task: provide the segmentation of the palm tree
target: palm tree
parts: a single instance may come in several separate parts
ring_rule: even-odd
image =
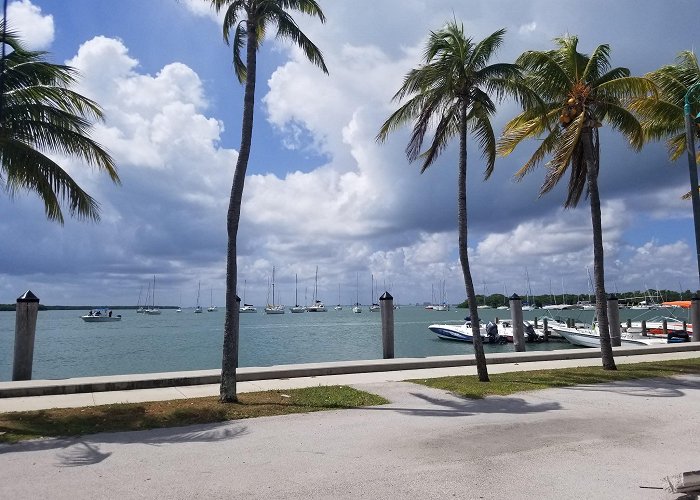
[[[648,140],[666,140],[670,160],[675,161],[686,152],[686,145],[684,105],[684,99],[687,92],[692,85],[700,83],[700,68],[696,54],[691,51],[683,51],[677,56],[675,65],[666,65],[644,76],[657,84],[658,96],[646,97],[633,100],[630,107],[640,115],[642,126]],[[697,162],[700,163],[700,150],[697,154]],[[689,193],[684,197],[690,197]]]
[[[239,317],[239,299],[236,295],[237,283],[236,241],[240,218],[240,211],[246,171],[251,148],[255,97],[257,51],[261,44],[269,26],[276,26],[277,38],[288,39],[300,47],[310,61],[328,73],[321,52],[304,34],[287,11],[294,10],[319,18],[320,22],[325,22],[325,16],[315,0],[208,0],[218,12],[225,10],[223,25],[223,36],[226,43],[232,46],[234,70],[240,83],[245,83],[243,115],[240,147],[234,174],[227,217],[228,246],[227,253],[226,306],[220,397],[221,402],[237,402],[236,383],[236,370],[238,363]],[[245,61],[242,53],[245,46]]]
[[[20,191],[35,192],[44,203],[47,218],[62,224],[64,220],[60,202],[66,203],[71,215],[84,219],[99,220],[99,204],[78,185],[50,154],[75,157],[107,173],[112,181],[118,184],[119,180],[113,160],[89,135],[91,120],[103,118],[99,104],[69,89],[77,77],[76,69],[66,66],[53,64],[44,60],[46,53],[27,50],[14,31],[5,30],[4,21],[0,39],[11,50],[2,59],[0,79],[0,184],[12,197]]]
[[[557,48],[549,51],[529,51],[522,54],[516,62],[525,70],[525,84],[540,98],[537,105],[524,106],[524,111],[506,124],[503,135],[499,140],[498,153],[504,156],[510,154],[519,143],[528,138],[543,138],[532,156],[515,175],[518,180],[529,173],[547,157],[552,156],[546,165],[547,173],[540,191],[540,196],[553,189],[568,171],[570,175],[565,208],[576,207],[585,189],[589,198],[593,232],[594,272],[597,320],[600,335],[603,367],[612,370],[616,369],[611,346],[606,306],[607,302],[604,283],[604,261],[601,214],[598,181],[600,158],[599,129],[604,123],[623,134],[633,148],[639,150],[645,141],[640,123],[623,104],[624,100],[646,95],[654,89],[653,83],[643,78],[631,77],[628,68],[611,68],[609,60],[610,49],[608,45],[599,45],[590,56],[577,52],[578,37],[566,36],[555,40]]]
[[[477,301],[468,259],[466,186],[467,174],[467,129],[473,131],[486,162],[485,178],[489,177],[493,170],[496,153],[496,143],[490,120],[496,110],[489,92],[502,96],[513,91],[520,70],[513,64],[486,64],[502,42],[505,30],[499,30],[477,43],[466,37],[463,26],[452,21],[439,31],[431,32],[424,53],[424,63],[407,74],[401,87],[394,97],[395,102],[407,99],[383,124],[377,137],[378,141],[385,141],[389,133],[409,122],[413,122],[413,130],[406,151],[409,162],[421,159],[421,174],[435,162],[454,136],[459,136],[458,183],[458,216],[459,254],[472,324],[473,340],[479,380],[486,382],[489,378],[479,328]],[[423,151],[423,144],[429,129],[435,131],[429,147]]]

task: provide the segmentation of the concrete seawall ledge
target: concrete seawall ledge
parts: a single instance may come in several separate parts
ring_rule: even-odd
[[[70,394],[203,385],[220,383],[220,369],[211,370],[87,377],[53,380],[38,380],[11,382],[0,382],[0,398]],[[237,372],[239,382],[321,376],[455,367],[476,365],[474,355],[454,355],[419,358],[406,358],[367,360],[281,365],[266,367],[240,367]],[[600,358],[600,351],[597,347],[548,351],[515,352],[486,354],[488,365],[525,363],[532,362]],[[613,347],[615,356],[629,356],[700,351],[700,342],[634,347]]]

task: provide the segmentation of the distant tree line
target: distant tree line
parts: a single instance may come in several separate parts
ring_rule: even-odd
[[[682,292],[671,290],[657,290],[651,289],[644,291],[636,290],[614,294],[622,304],[637,304],[642,301],[660,303],[664,301],[691,300],[694,292],[687,290]],[[504,305],[509,305],[509,298],[499,293],[488,295],[476,295],[477,306],[484,305],[494,308]],[[589,301],[594,305],[596,301],[594,295],[582,294],[565,294],[554,295],[557,304],[575,304],[580,301]],[[542,307],[545,305],[555,304],[555,302],[551,294],[545,294],[535,296],[530,298],[530,303],[536,307]],[[456,306],[459,308],[468,308],[468,301],[466,300]],[[527,302],[527,298],[522,296],[523,303]]]

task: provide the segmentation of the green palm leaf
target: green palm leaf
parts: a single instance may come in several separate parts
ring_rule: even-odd
[[[99,206],[48,154],[72,157],[107,173],[112,181],[119,184],[119,178],[112,157],[89,135],[93,120],[102,120],[102,112],[98,104],[70,89],[77,76],[76,70],[67,66],[53,64],[44,60],[45,53],[26,50],[15,32],[8,30],[2,40],[14,50],[3,60],[1,132],[0,137],[0,183],[13,198],[21,191],[34,192],[42,199],[47,217],[52,220],[64,223],[61,205],[66,204],[71,215],[84,219],[99,220]]]

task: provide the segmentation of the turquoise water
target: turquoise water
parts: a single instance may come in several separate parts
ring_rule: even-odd
[[[38,316],[33,371],[33,379],[53,379],[74,377],[210,369],[221,368],[224,311],[196,314],[187,309],[180,313],[165,309],[160,316],[141,315],[132,310],[117,311],[123,318],[121,322],[105,323],[85,323],[80,319],[81,311],[41,311]],[[286,314],[282,315],[242,314],[239,352],[240,366],[266,366],[284,364],[382,358],[380,313],[368,313],[367,307],[362,314],[354,314],[347,305],[342,311],[329,310],[325,313]],[[466,314],[465,309],[445,312],[429,311],[419,307],[403,307],[395,311],[395,357],[419,357],[473,353],[471,344],[438,339],[427,327],[432,323],[451,322],[458,323]],[[11,380],[15,321],[15,312],[0,312],[0,380]],[[527,350],[548,350],[572,348],[569,344],[557,340],[549,343],[527,344]],[[495,317],[510,318],[509,311],[486,309],[480,311],[480,317],[487,321]],[[592,311],[563,311],[557,313],[583,321],[591,321]],[[485,345],[486,352],[511,352],[513,345]],[[525,320],[543,316],[541,311],[524,312]],[[621,312],[621,319],[637,316],[636,311]],[[659,314],[652,310],[645,317]]]

